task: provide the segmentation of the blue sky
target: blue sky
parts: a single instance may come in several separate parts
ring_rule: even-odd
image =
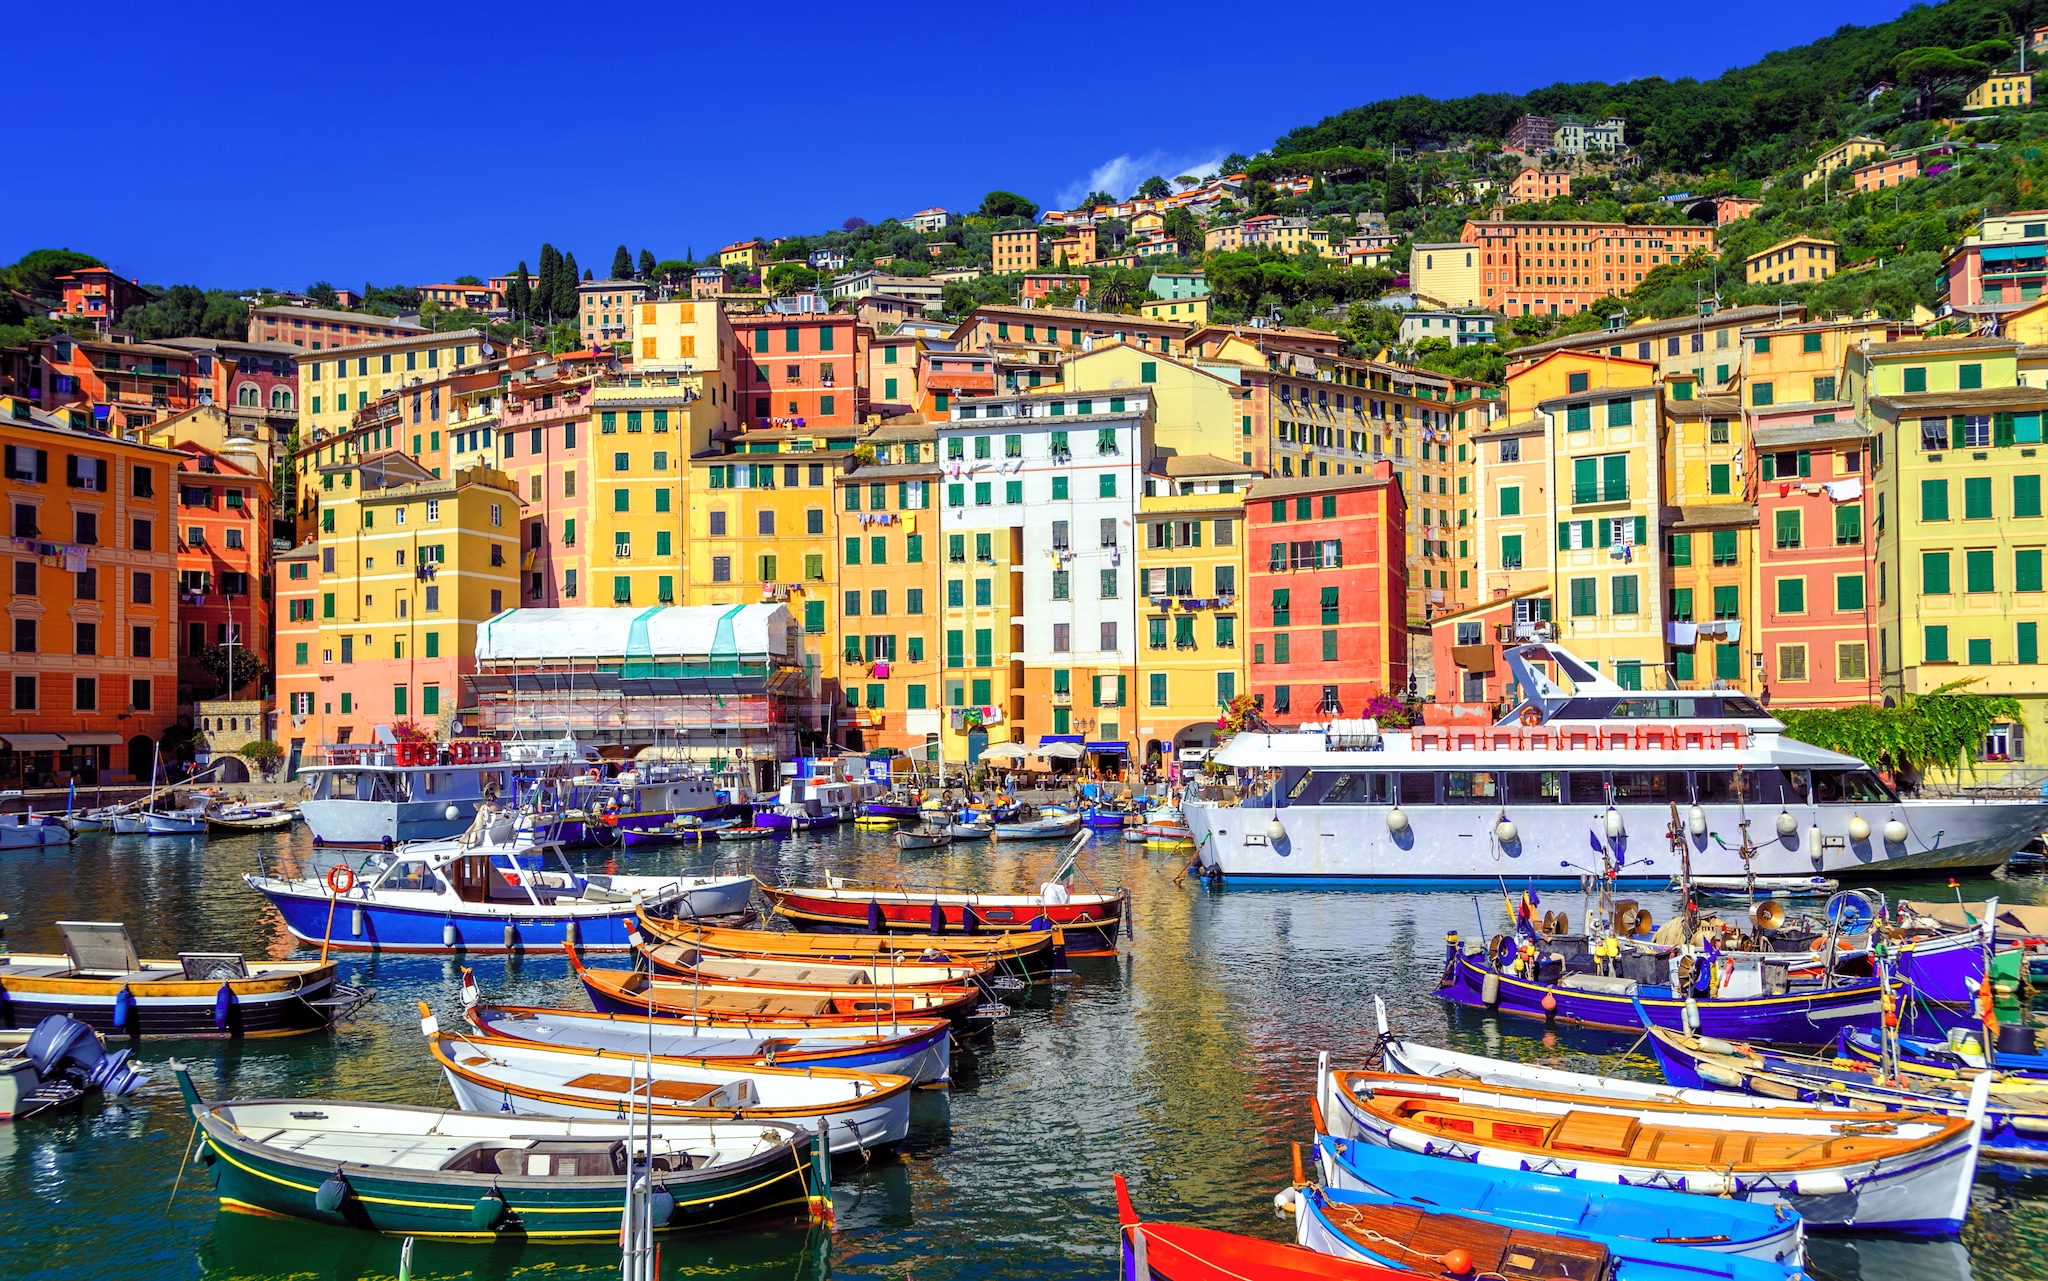
[[[148,282],[231,287],[419,283],[506,270],[550,240],[602,274],[619,242],[667,259],[751,235],[795,234],[937,205],[971,208],[990,187],[1018,190],[1044,205],[1104,184],[1122,195],[1151,172],[1173,177],[1234,151],[1256,153],[1289,128],[1379,97],[1526,89],[1563,80],[1712,76],[1771,50],[1900,13],[1905,0],[1726,0],[1707,14],[1664,22],[1584,23],[1547,4],[1489,12],[1311,1],[1274,10],[1201,0],[1171,6],[886,8],[866,5],[709,8],[639,4],[450,6],[373,1],[348,5],[25,5],[14,25],[16,49],[91,48],[82,76],[17,84],[19,183],[0,212],[0,263],[46,245],[83,249]]]

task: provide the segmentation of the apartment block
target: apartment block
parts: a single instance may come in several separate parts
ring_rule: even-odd
[[[288,305],[251,308],[246,341],[286,344],[313,352],[358,346],[365,343],[415,337],[427,334],[425,327],[413,321],[365,313]]]
[[[836,600],[806,599],[805,610],[821,617],[836,612],[844,711],[837,740],[859,748],[893,747],[930,760],[942,743],[940,642],[941,588],[940,469],[936,425],[919,423],[880,429],[866,439],[877,458],[835,476],[834,527],[839,562]]]
[[[1713,252],[1715,229],[1691,224],[1643,225],[1620,223],[1475,220],[1466,222],[1460,241],[1478,251],[1472,268],[1479,272],[1477,303],[1508,314],[1574,314],[1598,298],[1631,290],[1658,266],[1678,263],[1694,252]],[[1450,306],[1469,305],[1438,299]]]
[[[1156,453],[1145,469],[1144,491],[1138,501],[1136,551],[1144,642],[1138,653],[1137,747],[1144,761],[1172,759],[1180,749],[1213,746],[1219,713],[1244,689],[1246,648],[1240,643],[1245,607],[1245,498],[1258,475],[1241,463],[1218,456]]]

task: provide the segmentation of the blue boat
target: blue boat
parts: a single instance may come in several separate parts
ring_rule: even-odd
[[[1803,1259],[1804,1228],[1799,1215],[1784,1208],[1645,1187],[1592,1183],[1554,1174],[1494,1169],[1322,1135],[1316,1141],[1316,1160],[1322,1184],[1334,1196],[1374,1195],[1515,1227],[1577,1233],[1610,1242],[1653,1243],[1745,1258],[1769,1265],[1798,1267]]]
[[[1457,1212],[1418,1198],[1377,1193],[1331,1190],[1311,1185],[1301,1191],[1297,1204],[1297,1242],[1322,1254],[1352,1262],[1395,1268],[1433,1277],[1444,1273],[1502,1277],[1517,1256],[1542,1262],[1553,1275],[1624,1281],[1796,1281],[1802,1266],[1697,1250],[1686,1244],[1665,1244],[1622,1237],[1603,1237],[1550,1226],[1536,1227]],[[1471,1263],[1459,1268],[1456,1255],[1462,1251]]]
[[[1995,1060],[1987,1065],[1981,1030],[1959,1029],[1946,1040],[1902,1036],[1897,1039],[1897,1050],[1901,1065],[1923,1068],[1945,1075],[1966,1075],[1973,1070],[1993,1065],[2001,1075],[2048,1080],[2048,1056],[2033,1050],[2008,1049],[1995,1044]],[[1882,1060],[1877,1032],[1865,1029],[1845,1029],[1839,1036],[1836,1049],[1841,1057],[1874,1064]],[[2020,1026],[2017,1030],[2031,1042],[2034,1029]],[[2001,1029],[2001,1040],[2008,1039],[2015,1029]]]
[[[663,916],[728,917],[745,911],[755,882],[751,877],[624,876],[580,873],[569,866],[559,847],[514,845],[509,815],[487,825],[493,814],[483,811],[477,829],[454,841],[424,842],[366,855],[358,865],[336,862],[317,875],[246,874],[245,882],[271,900],[299,941],[347,950],[425,952],[538,950],[570,945],[593,950],[629,951],[632,916],[644,911]]]

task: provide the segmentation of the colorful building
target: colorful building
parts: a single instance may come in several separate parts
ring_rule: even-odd
[[[991,243],[992,253],[992,270],[997,273],[1035,271],[1043,262],[1043,244],[1040,232],[1034,228],[993,232]]]
[[[750,429],[781,427],[850,427],[865,417],[865,392],[860,381],[866,340],[872,333],[846,313],[810,312],[733,317],[730,321],[738,355],[739,412]]]
[[[1742,661],[1743,653],[1759,653],[1756,609],[1744,607],[1758,601],[1758,493],[1750,447],[1750,426],[1735,395],[1695,396],[1690,375],[1665,375],[1663,407],[1666,425],[1662,450],[1663,492],[1667,519],[1660,538],[1666,582],[1663,596],[1669,684],[1677,688],[1700,688],[1715,683],[1756,693],[1755,664]]]
[[[1542,202],[1558,197],[1571,195],[1572,178],[1569,172],[1559,170],[1548,170],[1535,166],[1523,167],[1508,184],[1507,195],[1512,202]]]
[[[634,280],[607,279],[582,281],[577,286],[579,331],[582,341],[592,347],[615,347],[625,351],[632,350],[636,307],[646,298],[650,288],[647,283]]]
[[[274,556],[272,614],[275,630],[274,698],[279,714],[279,740],[286,753],[285,779],[295,778],[299,768],[318,746],[330,740],[320,711],[322,686],[320,601],[322,597],[320,570],[322,552],[317,539]]]
[[[1188,338],[1186,325],[1118,314],[1045,307],[1035,307],[981,306],[964,318],[952,333],[953,342],[962,351],[987,351],[1033,345],[1053,350],[1054,354],[1087,350],[1111,338],[1143,349],[1172,355],[1185,349]]]
[[[77,339],[66,332],[33,342],[41,364],[40,406],[54,410],[69,406],[86,408],[99,428],[126,434],[136,432],[200,403],[199,359],[191,350],[152,344]]]
[[[1828,278],[1836,269],[1838,247],[1834,242],[1800,234],[1780,242],[1761,252],[1744,259],[1746,283],[1753,285],[1771,283],[1807,283]]]
[[[1731,393],[1743,378],[1746,358],[1743,337],[1746,328],[1799,320],[1804,311],[1796,307],[1755,306],[1734,308],[1571,335],[1514,349],[1508,356],[1511,386],[1516,373],[1556,352],[1572,352],[1651,363],[1662,378],[1687,374],[1699,395]],[[1832,343],[1825,348],[1839,361],[1841,345]],[[1516,409],[1517,414],[1528,412],[1525,404]]]
[[[1883,158],[1855,169],[1852,175],[1855,189],[1860,193],[1898,187],[1921,176],[1921,153],[1915,151]]]
[[[835,740],[855,749],[894,748],[930,761],[941,746],[940,594],[941,590],[940,470],[935,426],[912,423],[878,429],[863,440],[876,459],[835,474],[834,527],[839,560],[835,598],[806,597],[804,607],[811,615],[836,615],[836,626],[815,628],[837,640],[844,710]]]
[[[52,283],[60,290],[60,311],[65,317],[88,320],[103,338],[131,308],[145,305],[156,297],[155,292],[103,266],[81,268],[55,278]]]
[[[1478,264],[1484,255],[1465,242],[1417,243],[1411,247],[1409,274],[1410,284],[1417,297],[1441,308],[1451,309],[1481,306],[1494,307],[1493,290],[1482,287],[1482,277],[1491,278],[1492,272],[1483,272]]]
[[[1217,717],[1245,687],[1245,649],[1240,643],[1246,578],[1244,497],[1259,476],[1240,462],[1210,455],[1166,453],[1156,445],[1138,502],[1136,558],[1144,642],[1138,653],[1137,746],[1146,764],[1173,759],[1179,750],[1214,746]]]
[[[1869,705],[1879,701],[1879,669],[1871,660],[1877,647],[1877,550],[1868,488],[1873,441],[1869,427],[1837,405],[1797,405],[1752,414],[1760,592],[1753,616],[1758,632],[1754,648],[1762,660],[1761,687],[1772,702],[1797,706]]]
[[[1371,474],[1259,481],[1248,492],[1245,521],[1250,689],[1270,722],[1283,728],[1310,721],[1359,716],[1373,695],[1405,693],[1408,682],[1408,626],[1399,603],[1407,599],[1404,497],[1390,464],[1380,463]]]
[[[1020,297],[1030,300],[1040,300],[1058,291],[1071,289],[1080,297],[1086,297],[1091,283],[1091,278],[1085,275],[1050,272],[1028,272],[1023,277],[1020,287]]]
[[[1178,323],[1192,327],[1206,325],[1210,318],[1210,299],[1205,295],[1200,297],[1162,299],[1156,298],[1143,300],[1140,304],[1140,311],[1147,319],[1171,324]]]
[[[417,322],[365,313],[289,305],[251,308],[246,339],[250,342],[281,343],[311,351],[351,347],[366,343],[418,336],[428,332]]]
[[[1802,185],[1806,187],[1823,180],[1839,169],[1852,168],[1870,156],[1883,154],[1888,148],[1880,138],[1859,135],[1850,138],[1825,150],[1817,160],[1813,168],[1804,175]]]
[[[1964,100],[1965,110],[1990,110],[2030,106],[2032,99],[2032,73],[2002,72],[1991,76],[1971,90]]]
[[[1691,224],[1643,225],[1622,223],[1474,220],[1466,222],[1460,240],[1475,248],[1478,294],[1471,302],[1437,299],[1447,306],[1482,305],[1507,314],[1574,314],[1599,298],[1630,291],[1656,266],[1680,263],[1694,252],[1714,252],[1714,228]],[[1418,292],[1424,292],[1411,259],[1410,273]]]
[[[249,651],[265,668],[273,667],[270,581],[271,479],[249,451],[226,455],[192,441],[173,446],[182,456],[175,473],[178,588],[178,701],[182,704],[205,698],[239,698],[246,687],[222,688],[221,676],[205,665],[209,652],[230,645]]]
[[[149,777],[155,743],[176,720],[176,539],[173,513],[174,475],[182,455],[130,437],[97,431],[84,410],[47,412],[20,398],[0,398],[0,477],[4,482],[8,534],[6,702],[0,713],[0,777],[55,787],[68,775],[86,783]]]
[[[2048,283],[2048,210],[2024,210],[2005,215],[1986,217],[1949,257],[1937,287],[1937,306],[1959,307],[2034,301],[2041,297],[2044,283]]]

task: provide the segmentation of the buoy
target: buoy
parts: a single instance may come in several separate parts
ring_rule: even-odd
[[[1285,839],[1287,834],[1285,826],[1274,816],[1269,821],[1266,831],[1269,841],[1276,843]]]
[[[1781,810],[1781,814],[1777,817],[1775,825],[1777,833],[1781,836],[1789,837],[1796,834],[1798,828],[1797,819],[1786,810]]]
[[[565,923],[565,942],[572,948],[578,946],[578,922],[572,918]]]
[[[459,946],[459,935],[456,924],[450,919],[444,922],[443,937],[443,946],[452,949]]]
[[[231,1011],[236,999],[230,984],[224,981],[219,987],[214,1004],[213,1016],[214,1024],[217,1030],[224,1031],[228,1028]]]
[[[1496,824],[1495,833],[1497,840],[1503,845],[1513,843],[1517,838],[1518,830],[1515,824],[1503,816]]]
[[[364,932],[364,915],[362,907],[352,908],[351,921],[351,931],[352,937],[361,937]]]
[[[1883,832],[1886,842],[1893,844],[1902,844],[1906,841],[1909,834],[1905,824],[1896,818],[1887,821],[1884,827]]]
[[[113,1026],[117,1029],[125,1029],[129,1024],[135,1001],[133,994],[125,984],[116,994],[113,1010]]]
[[[506,1204],[497,1188],[493,1187],[475,1201],[472,1208],[472,1224],[477,1231],[493,1231],[505,1212]]]
[[[1690,809],[1688,815],[1688,821],[1690,829],[1694,835],[1704,835],[1707,829],[1707,817],[1703,808],[1695,803]]]
[[[459,821],[460,816],[460,810],[455,804],[449,804],[444,811],[444,820],[451,822]]]
[[[1870,823],[1860,815],[1852,815],[1847,826],[1848,834],[1851,840],[1859,842],[1866,841],[1871,833]]]
[[[1700,1026],[1700,1020],[1697,1002],[1689,992],[1683,1003],[1682,1014],[1684,1026],[1687,1033],[1692,1034],[1697,1033]]]
[[[1611,805],[1607,809],[1604,819],[1605,832],[1609,838],[1616,838],[1624,835],[1624,825],[1622,817],[1618,810]]]
[[[1546,1017],[1554,1016],[1557,1010],[1558,1003],[1554,994],[1546,992],[1540,1004]]]
[[[674,1215],[677,1207],[676,1200],[664,1185],[657,1185],[649,1196],[649,1216],[652,1223],[657,1226],[666,1225]]]
[[[348,1186],[343,1176],[338,1171],[325,1180],[316,1191],[314,1202],[316,1209],[325,1214],[332,1214],[336,1212],[347,1195]]]
[[[1295,1188],[1289,1187],[1281,1190],[1275,1194],[1273,1199],[1275,1207],[1285,1213],[1295,1213],[1297,1208],[1297,1194]]]
[[[1397,835],[1407,830],[1409,826],[1408,816],[1397,804],[1387,812],[1386,819],[1386,824],[1389,831]]]
[[[1500,1001],[1500,980],[1497,973],[1488,972],[1482,983],[1482,1000],[1485,1005],[1490,1008],[1498,1006]]]
[[[1472,1261],[1469,1252],[1462,1248],[1455,1247],[1441,1255],[1441,1260],[1445,1273],[1456,1276],[1465,1276],[1472,1272]]]

